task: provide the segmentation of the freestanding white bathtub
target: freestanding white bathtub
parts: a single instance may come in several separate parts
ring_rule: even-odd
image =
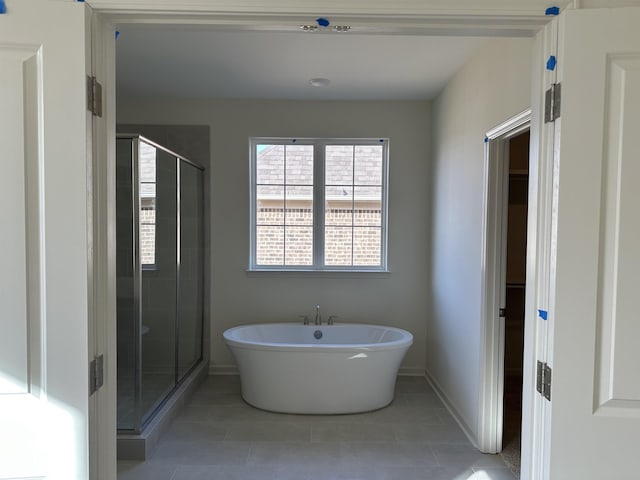
[[[242,395],[246,402],[261,409],[277,412],[303,414],[340,414],[370,411],[384,407],[393,400],[396,379],[401,361],[413,341],[412,334],[404,330],[390,327],[358,324],[312,325],[279,323],[241,326],[224,331],[224,338],[234,355],[240,372]]]

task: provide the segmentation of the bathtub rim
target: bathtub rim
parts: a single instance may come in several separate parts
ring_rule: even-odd
[[[413,343],[413,334],[407,330],[383,325],[352,323],[342,323],[334,325],[303,325],[291,322],[265,323],[247,324],[229,328],[223,332],[224,341],[230,347],[251,350],[278,351],[286,351],[338,353],[356,352],[368,352],[399,349],[404,348],[408,349]],[[231,338],[232,334],[238,330],[255,326],[265,327],[270,325],[314,328],[322,329],[347,326],[370,327],[394,331],[401,334],[402,338],[390,342],[372,343],[328,344],[302,344],[241,340]]]

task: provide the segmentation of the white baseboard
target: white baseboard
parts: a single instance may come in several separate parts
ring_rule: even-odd
[[[231,364],[227,365],[219,365],[210,363],[209,368],[209,375],[240,375],[236,365]]]
[[[442,402],[447,410],[452,416],[453,418],[460,427],[469,440],[476,449],[479,449],[479,444],[478,440],[473,432],[453,405],[438,383],[427,371],[425,374],[425,378]]]

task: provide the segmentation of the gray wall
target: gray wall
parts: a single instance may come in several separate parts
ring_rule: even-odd
[[[487,131],[528,108],[531,100],[532,52],[534,42],[530,39],[501,39],[491,41],[452,79],[434,103],[433,163],[432,180],[433,189],[431,237],[430,312],[428,317],[426,359],[428,373],[472,436],[477,436],[479,403],[482,327],[481,317],[482,233],[484,181],[483,176],[484,154],[484,138]]]
[[[233,326],[250,323],[280,321],[297,321],[297,315],[312,314],[315,303],[320,303],[325,317],[331,314],[339,315],[342,322],[363,322],[396,326],[412,331],[415,341],[403,364],[404,371],[424,373],[426,335],[427,285],[429,176],[430,133],[431,106],[429,102],[324,102],[225,100],[175,100],[164,98],[128,99],[119,96],[118,101],[118,123],[209,125],[211,133],[211,159],[209,171],[211,186],[211,371],[224,371],[234,364],[232,356],[222,340],[222,331]],[[249,251],[249,178],[248,139],[252,136],[316,137],[390,137],[389,214],[389,275],[357,275],[247,274]]]

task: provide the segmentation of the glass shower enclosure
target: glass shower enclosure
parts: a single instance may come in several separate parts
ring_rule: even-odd
[[[140,433],[179,384],[203,358],[203,259],[203,167],[139,135],[118,135],[116,141],[116,188],[117,220],[116,224],[117,290],[117,429],[123,432]]]

